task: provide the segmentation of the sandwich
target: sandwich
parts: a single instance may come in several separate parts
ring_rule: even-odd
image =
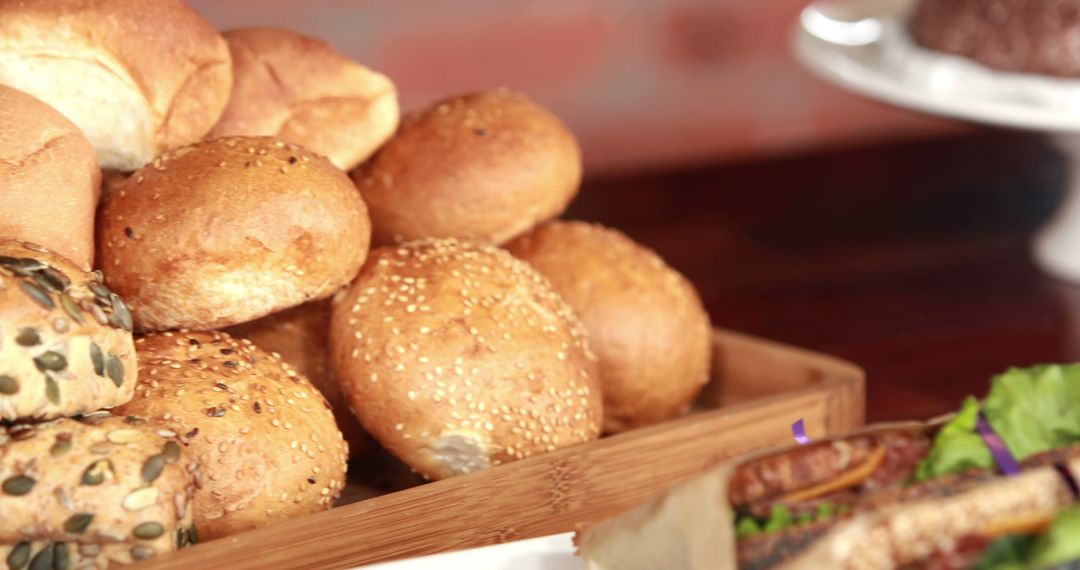
[[[736,570],[849,568],[913,570],[996,569],[1008,570],[1080,568],[1080,365],[1043,365],[1025,369],[1012,369],[994,378],[986,399],[968,398],[957,413],[927,422],[877,425],[852,434],[733,460],[702,476],[674,488],[632,511],[579,530],[575,540],[589,570],[633,570],[646,568]]]

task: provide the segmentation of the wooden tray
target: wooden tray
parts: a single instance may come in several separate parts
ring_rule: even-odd
[[[310,569],[352,568],[363,564],[491,544],[569,531],[578,523],[596,521],[630,508],[666,487],[699,474],[731,456],[766,447],[792,445],[791,423],[803,417],[810,438],[841,433],[860,427],[864,420],[864,372],[857,366],[835,358],[719,329],[714,335],[713,380],[701,398],[705,408],[683,418],[452,479],[418,486],[169,554],[136,566],[140,569],[173,570],[243,568]]]

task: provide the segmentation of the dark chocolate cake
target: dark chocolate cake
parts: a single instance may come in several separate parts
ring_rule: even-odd
[[[1080,77],[1080,0],[919,0],[910,24],[911,31],[916,41],[926,48],[967,57],[993,69],[1065,77]]]

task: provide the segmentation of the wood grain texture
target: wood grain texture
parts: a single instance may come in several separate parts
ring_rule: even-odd
[[[705,400],[724,404],[718,408],[701,410],[683,418],[465,476],[428,484],[180,551],[137,566],[141,569],[176,570],[230,568],[332,569],[516,540],[572,530],[578,523],[591,522],[624,511],[664,488],[702,473],[724,459],[753,450],[792,443],[791,424],[802,417],[812,438],[841,433],[864,424],[864,372],[857,366],[831,357],[727,331],[715,331],[713,383]]]

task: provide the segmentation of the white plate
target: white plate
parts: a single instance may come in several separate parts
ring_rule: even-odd
[[[1080,132],[1080,81],[1035,75],[998,72],[967,59],[921,48],[914,43],[907,31],[907,17],[916,0],[821,0],[803,10],[794,38],[795,54],[808,68],[824,78],[851,90],[897,105],[929,113],[978,122],[1043,131]]]
[[[386,563],[364,566],[363,570],[437,570],[464,568],[490,570],[583,570],[584,565],[580,558],[575,557],[571,533],[562,534],[468,550],[447,553]]]

